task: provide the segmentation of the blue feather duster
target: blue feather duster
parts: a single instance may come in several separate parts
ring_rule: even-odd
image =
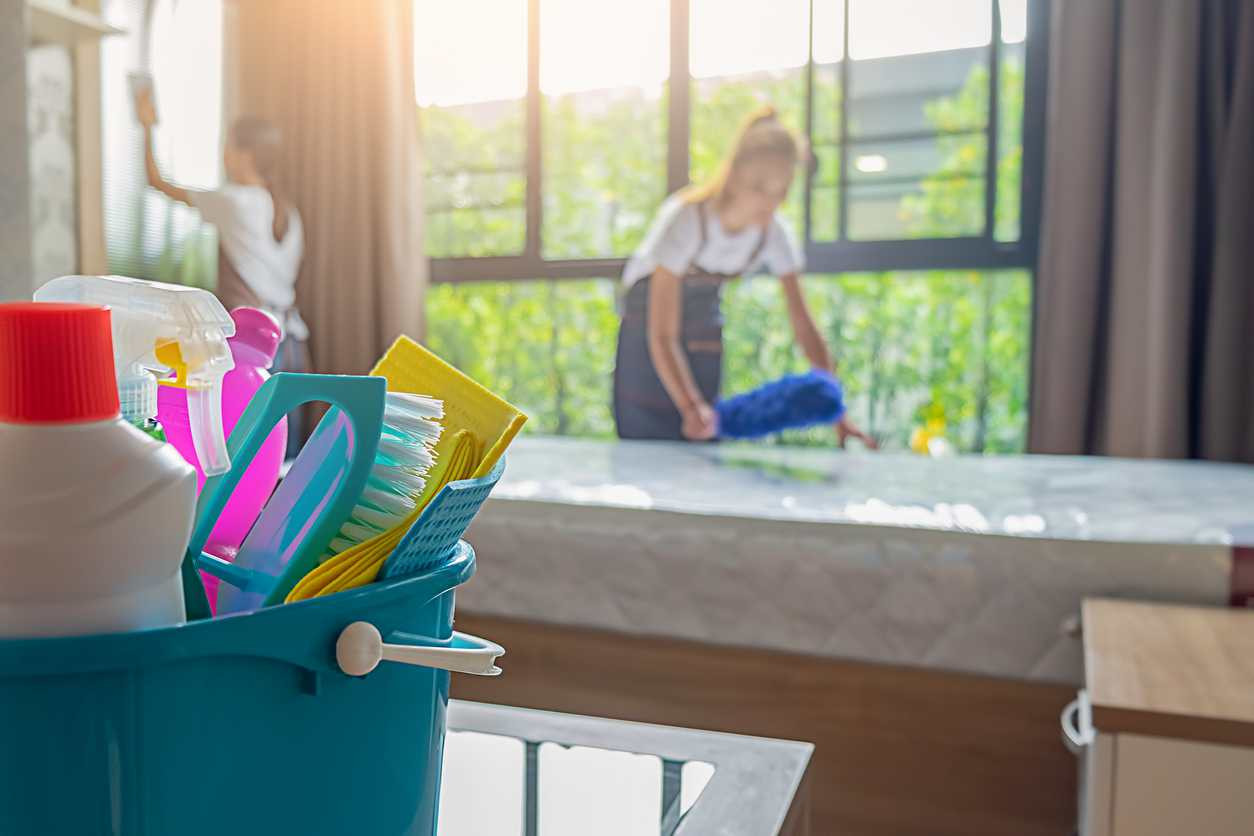
[[[716,406],[719,422],[720,437],[731,439],[748,439],[757,438],[787,430],[837,422],[845,411],[840,384],[832,375],[819,371],[812,371],[802,374],[790,375],[768,383],[748,392],[719,401]]]

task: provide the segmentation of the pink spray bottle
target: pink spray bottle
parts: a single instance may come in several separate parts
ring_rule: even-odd
[[[239,307],[229,312],[237,330],[228,342],[235,366],[224,376],[222,387],[222,427],[228,437],[253,396],[267,379],[282,336],[281,326],[273,316],[257,308]],[[287,447],[287,424],[285,418],[272,431],[234,491],[206,544],[206,551],[227,560],[232,560],[277,484]],[[167,439],[197,471],[198,488],[203,487],[205,476],[197,459],[188,418],[186,389],[161,384],[158,393],[158,419],[165,428]],[[219,580],[203,572],[202,577],[211,607],[215,608]]]

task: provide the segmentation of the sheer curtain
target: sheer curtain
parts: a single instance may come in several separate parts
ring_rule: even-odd
[[[125,29],[126,35],[104,39],[102,47],[103,106],[103,155],[105,234],[108,268],[115,273],[209,288],[215,287],[217,263],[216,235],[195,210],[172,201],[145,185],[142,133],[134,115],[127,74],[141,69],[153,73],[160,121],[155,133],[156,153],[164,175],[173,182],[192,188],[211,189],[220,183],[222,127],[222,0],[105,0],[104,12],[110,22]]]
[[[231,115],[248,113],[272,119],[283,129],[285,154],[281,185],[299,209],[304,222],[306,246],[297,300],[311,331],[310,345],[316,369],[323,372],[364,373],[401,332],[421,339],[427,266],[422,247],[423,229],[413,55],[412,3],[382,0],[347,3],[337,0],[231,0],[228,6],[228,69]]]

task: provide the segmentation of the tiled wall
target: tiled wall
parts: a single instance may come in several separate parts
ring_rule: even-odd
[[[32,272],[36,285],[57,276],[76,273],[78,262],[74,113],[74,75],[73,58],[68,48],[58,45],[43,45],[27,50],[27,110],[31,180],[30,191],[31,243]]]
[[[26,33],[24,25],[0,25],[0,300],[27,297],[32,290],[29,217],[30,173],[27,152],[28,139],[26,113]],[[0,0],[0,21],[24,20],[26,0]]]

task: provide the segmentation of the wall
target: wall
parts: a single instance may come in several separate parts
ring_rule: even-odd
[[[0,0],[0,300],[28,297],[32,289],[30,202],[30,172],[28,152],[26,27],[25,22],[25,0]]]
[[[74,59],[68,46],[50,44],[31,47],[27,52],[27,111],[29,140],[31,253],[33,279],[37,286],[50,279],[78,272],[78,238],[74,72]]]

